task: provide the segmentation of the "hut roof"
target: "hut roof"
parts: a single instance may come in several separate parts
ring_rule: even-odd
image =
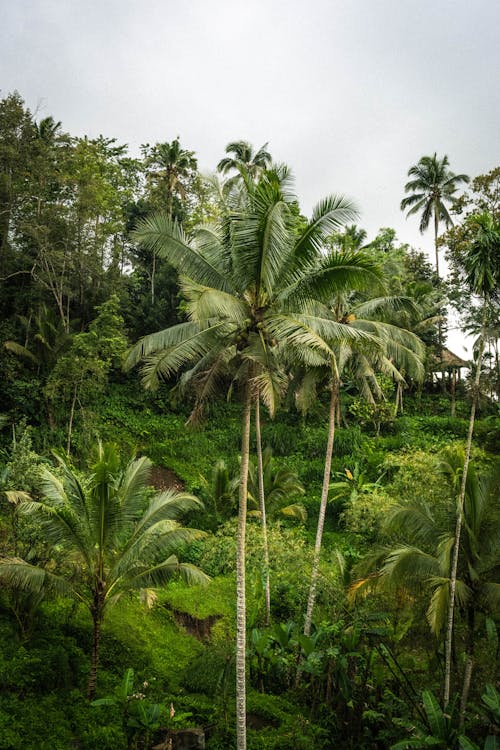
[[[443,348],[440,361],[437,357],[433,357],[432,371],[438,371],[450,369],[458,369],[462,367],[470,368],[470,366],[468,362],[462,359],[447,348]]]

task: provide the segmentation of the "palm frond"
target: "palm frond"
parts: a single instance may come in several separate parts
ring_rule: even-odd
[[[245,301],[225,292],[196,284],[189,279],[181,277],[180,284],[183,295],[187,301],[187,310],[191,320],[198,323],[212,319],[226,320],[239,327],[243,327],[245,321],[249,316],[248,306]]]
[[[6,585],[16,589],[25,591],[36,594],[43,592],[54,595],[59,595],[63,596],[72,595],[74,592],[68,581],[63,577],[54,574],[43,568],[32,565],[19,558],[6,558],[0,558],[0,579]]]
[[[230,280],[223,272],[206,258],[195,248],[190,245],[181,227],[177,222],[170,219],[167,214],[160,213],[141,219],[132,235],[134,241],[146,247],[172,264],[175,268],[199,283],[230,293],[234,293]]]

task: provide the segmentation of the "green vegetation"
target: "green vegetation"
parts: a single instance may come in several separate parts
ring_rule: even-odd
[[[496,747],[500,733],[498,684],[500,426],[498,341],[500,230],[499,169],[471,180],[469,193],[457,194],[468,178],[450,171],[447,157],[425,156],[411,170],[402,207],[420,215],[422,231],[434,220],[436,251],[446,247],[451,279],[442,281],[421,253],[399,243],[393,230],[384,227],[371,242],[356,224],[354,204],[339,195],[320,201],[310,220],[302,215],[287,166],[274,165],[266,144],[256,151],[245,141],[230,142],[217,168],[223,182],[199,175],[196,155],[179,141],[144,145],[137,160],[112,139],[73,138],[51,117],[37,122],[17,93],[0,100],[0,707],[0,750],[147,749],[199,726],[205,730],[207,750],[443,747],[453,750]],[[463,327],[477,337],[472,362],[462,368],[443,347],[447,299],[460,311]]]

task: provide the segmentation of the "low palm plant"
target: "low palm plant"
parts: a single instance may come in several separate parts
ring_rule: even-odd
[[[273,458],[272,449],[268,447],[263,450],[263,479],[267,510],[269,514],[297,520],[305,523],[307,516],[305,508],[301,503],[290,503],[291,499],[304,495],[305,490],[297,475],[286,467],[277,467]],[[260,516],[259,503],[259,490],[258,471],[255,462],[250,460],[249,464],[248,485],[248,502],[252,509],[249,514]]]
[[[88,475],[80,477],[63,459],[59,459],[59,470],[54,473],[45,468],[41,473],[40,491],[42,499],[38,501],[21,498],[17,507],[19,513],[38,519],[54,558],[45,566],[29,563],[19,558],[0,558],[0,580],[12,588],[37,593],[42,591],[71,598],[87,607],[93,622],[93,640],[91,669],[88,686],[89,698],[94,697],[99,656],[102,623],[108,609],[124,594],[165,584],[172,576],[179,574],[190,583],[209,580],[200,570],[191,565],[179,563],[176,554],[184,544],[200,536],[202,532],[181,527],[179,520],[184,514],[201,506],[200,500],[191,495],[168,490],[147,498],[151,462],[145,457],[133,460],[122,469],[115,446],[99,446],[97,461]]]

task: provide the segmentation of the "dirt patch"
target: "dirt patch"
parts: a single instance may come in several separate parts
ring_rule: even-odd
[[[202,619],[198,619],[186,613],[175,610],[173,612],[176,622],[184,628],[191,635],[202,641],[210,637],[212,627],[219,618],[221,617],[217,615],[212,615]]]
[[[159,466],[153,466],[151,472],[150,479],[150,483],[156,490],[161,491],[172,489],[179,491],[183,491],[185,488],[184,484],[178,475],[172,470],[168,468]]]
[[[264,729],[270,727],[274,727],[276,728],[280,726],[279,720],[275,719],[266,718],[258,714],[254,713],[247,713],[247,726],[252,729],[257,730]]]

